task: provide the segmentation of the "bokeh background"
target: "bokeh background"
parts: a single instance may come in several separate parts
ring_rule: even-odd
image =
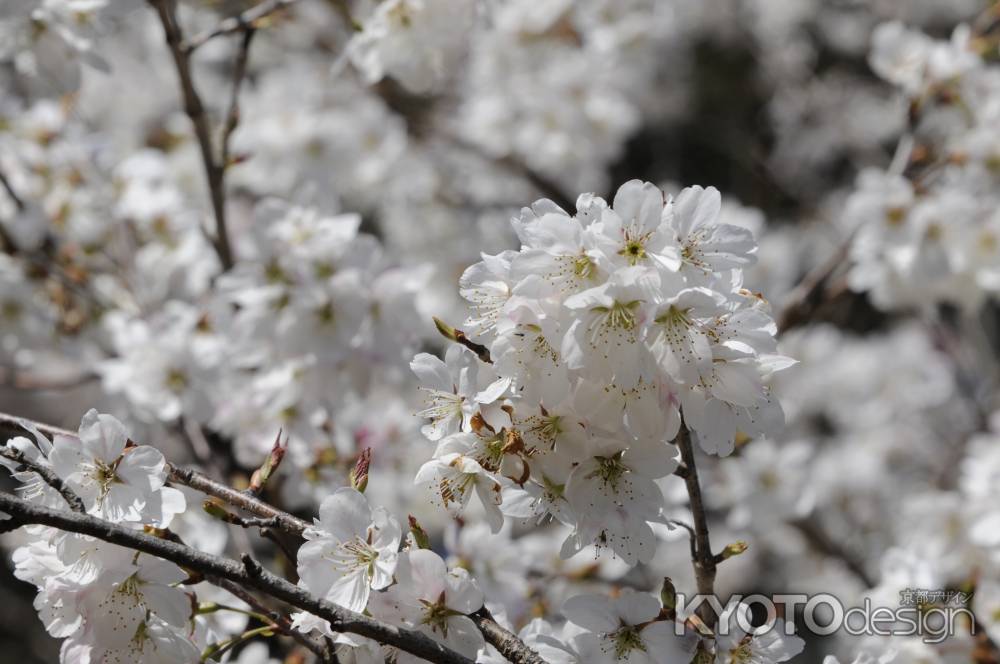
[[[610,197],[621,182],[638,177],[673,192],[692,183],[720,188],[726,221],[752,228],[760,244],[758,265],[748,272],[748,284],[780,308],[796,284],[838,253],[856,222],[850,203],[865,169],[887,169],[913,126],[912,102],[870,68],[871,36],[878,25],[895,20],[946,41],[960,23],[991,33],[998,18],[992,4],[978,0],[602,0],[485,3],[453,18],[457,60],[433,89],[415,92],[389,77],[371,85],[346,53],[352,34],[343,7],[361,21],[375,9],[369,1],[301,0],[268,17],[255,36],[232,140],[227,203],[236,254],[254,252],[255,206],[271,195],[314,207],[324,214],[359,213],[362,231],[380,239],[386,262],[421,277],[413,293],[414,315],[397,322],[408,334],[405,349],[440,349],[428,314],[459,322],[466,316],[455,287],[459,273],[480,256],[514,246],[509,220],[519,208],[545,196],[570,210],[581,191]],[[153,8],[136,1],[46,5],[15,1],[0,9],[0,167],[23,206],[0,190],[0,222],[16,243],[40,247],[32,260],[6,246],[3,270],[36,268],[25,302],[44,301],[54,318],[33,336],[0,315],[0,410],[73,429],[90,406],[115,414],[173,459],[197,459],[171,424],[144,416],[112,385],[104,361],[143,354],[147,336],[126,334],[106,315],[111,302],[140,320],[172,301],[201,302],[217,265],[201,230],[212,226],[198,146],[182,108],[173,64]],[[883,552],[923,532],[909,527],[916,518],[948,520],[943,503],[964,500],[955,488],[962,441],[989,427],[1000,342],[1000,310],[988,296],[972,304],[929,301],[926,306],[882,307],[836,272],[808,324],[785,335],[783,349],[802,363],[778,388],[790,422],[781,440],[749,445],[732,464],[712,462],[707,469],[717,542],[748,538],[752,550],[720,571],[720,585],[732,591],[865,590],[843,554],[876,582]],[[372,493],[391,509],[414,511],[412,495],[393,478],[424,458],[410,453],[419,437],[404,359],[371,358],[359,397],[336,405],[338,430],[330,435],[332,477],[364,442],[377,448]],[[0,662],[56,662],[58,645],[46,635],[31,605],[33,588],[1,573]],[[227,112],[238,38],[222,36],[199,47],[191,62],[209,117],[219,125]],[[277,428],[263,426],[232,450],[232,435],[212,431],[205,443],[220,472],[239,482]],[[630,580],[651,589],[666,570],[680,585],[690,583],[685,542],[673,537],[652,569],[639,569]],[[179,11],[186,34],[197,35],[252,3],[185,1]],[[279,498],[302,513],[334,481],[315,468],[312,488]],[[25,281],[0,280],[0,300]],[[428,509],[423,518],[442,533],[448,526]],[[750,507],[774,518],[750,524]],[[65,44],[46,42],[46,31],[62,34]],[[799,514],[826,529],[809,531]],[[677,485],[663,488],[682,504]]]

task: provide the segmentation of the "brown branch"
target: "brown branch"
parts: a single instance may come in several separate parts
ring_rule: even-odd
[[[0,412],[0,436],[23,436],[26,432],[31,433],[24,425],[28,425],[39,431],[51,439],[55,436],[65,436],[73,438],[78,437],[76,432],[71,431],[32,420],[27,419]]]
[[[714,596],[714,587],[717,563],[711,548],[706,511],[704,506],[690,433],[683,423],[676,439],[676,443],[680,450],[682,460],[687,469],[684,479],[688,494],[693,518],[693,530],[692,561],[699,595]],[[703,602],[698,609],[700,618],[710,628],[714,628],[717,618],[713,609],[707,602]]]
[[[196,470],[169,465],[169,474],[171,481],[182,484],[206,494],[217,498],[228,504],[265,519],[274,519],[275,528],[300,538],[307,527],[311,527],[309,523],[271,505],[245,492],[239,491],[212,479]]]
[[[239,491],[210,478],[197,470],[168,464],[168,472],[171,481],[182,484],[213,497],[256,516],[266,519],[274,519],[275,528],[300,537],[306,528],[310,527],[310,523],[274,507],[244,492]],[[25,425],[31,426],[49,437],[60,436],[78,439],[77,433],[68,430],[0,412],[0,435],[21,436],[26,430]]]
[[[876,583],[865,567],[863,561],[830,536],[814,516],[813,517],[790,522],[805,538],[809,545],[819,553],[839,561],[867,588],[875,587]]]
[[[26,470],[38,474],[46,483],[60,494],[73,511],[80,513],[86,513],[85,506],[81,498],[51,469],[41,464],[37,464],[30,460],[19,450],[10,447],[2,446],[0,450],[0,456],[19,464]]]
[[[223,128],[220,142],[221,148],[221,154],[219,167],[224,170],[230,165],[230,151],[229,147],[231,136],[239,124],[240,119],[239,94],[246,75],[250,46],[256,31],[254,27],[247,27],[244,31],[239,50],[237,54],[233,70],[232,81],[232,89],[228,113]]]
[[[0,170],[0,185],[12,200],[19,211],[24,211],[26,207],[25,202],[19,196],[4,172]]]
[[[84,371],[72,376],[61,379],[48,379],[35,374],[21,372],[15,368],[0,366],[0,386],[26,391],[69,390],[74,389],[95,381],[99,379],[98,374],[88,371]],[[0,234],[0,239],[4,238]]]
[[[13,187],[3,171],[0,171],[0,184],[14,203],[19,213],[25,211],[25,203],[19,196]],[[2,223],[0,223],[0,242],[4,251],[11,254],[19,253],[19,248],[10,234]]]
[[[830,257],[807,274],[793,289],[788,295],[777,321],[777,335],[782,334],[795,327],[801,326],[810,320],[826,299],[827,285],[838,268],[848,259],[855,234],[851,233]]]
[[[443,138],[453,146],[474,154],[499,166],[510,174],[525,180],[539,192],[564,210],[571,212],[575,209],[576,203],[572,198],[565,193],[562,186],[548,176],[534,169],[522,161],[511,155],[497,157],[487,153],[477,145],[459,136],[451,134],[443,134]]]
[[[209,118],[194,83],[190,60],[190,51],[184,48],[184,37],[176,14],[176,0],[147,0],[157,11],[164,30],[165,39],[172,56],[178,76],[185,112],[193,124],[205,171],[216,223],[216,231],[213,244],[224,270],[230,269],[234,262],[226,222],[224,177],[226,165],[215,160]]]
[[[334,631],[354,633],[394,647],[431,662],[446,664],[474,664],[471,660],[435,641],[421,632],[389,625],[315,597],[305,590],[265,570],[249,554],[244,554],[242,564],[232,559],[208,554],[169,540],[159,538],[87,515],[47,508],[0,491],[0,509],[22,525],[39,524],[89,536],[114,544],[149,554],[197,571],[208,577],[212,576],[227,579],[244,587],[253,588],[326,620]]]
[[[188,55],[207,42],[217,37],[244,31],[256,30],[258,22],[296,2],[298,0],[267,0],[238,15],[224,19],[212,29],[200,33],[183,43],[182,48]]]
[[[266,617],[277,631],[290,637],[316,655],[323,664],[332,664],[334,660],[330,658],[325,644],[311,638],[293,627],[290,619],[285,615],[271,609],[239,585],[227,579],[212,577],[207,577],[207,581],[227,591],[254,609],[254,611]]]
[[[485,606],[476,612],[469,615],[483,635],[486,641],[497,649],[503,657],[513,664],[546,664],[545,660],[520,640],[516,635],[499,625]]]

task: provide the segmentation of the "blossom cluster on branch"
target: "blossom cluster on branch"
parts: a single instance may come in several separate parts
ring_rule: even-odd
[[[775,326],[762,296],[743,289],[741,267],[753,261],[754,241],[748,230],[718,222],[720,195],[714,188],[691,187],[670,200],[651,183],[631,181],[619,188],[611,205],[592,194],[580,197],[574,217],[546,199],[524,209],[514,223],[523,248],[484,258],[464,272],[459,287],[473,309],[462,338],[483,344],[490,363],[464,345],[450,348],[445,362],[423,353],[411,365],[428,396],[426,435],[437,444],[433,460],[419,470],[416,482],[428,485],[442,504],[458,514],[475,492],[495,533],[505,518],[554,518],[574,529],[563,545],[564,558],[589,545],[607,546],[629,564],[651,561],[656,542],[650,523],[668,524],[663,496],[656,482],[678,468],[678,450],[671,444],[683,423],[707,452],[723,455],[733,452],[737,431],[753,436],[772,433],[781,425],[781,409],[764,381],[793,362],[776,353]]]

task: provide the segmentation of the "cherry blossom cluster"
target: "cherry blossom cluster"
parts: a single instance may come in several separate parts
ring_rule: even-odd
[[[38,588],[35,606],[50,635],[63,639],[62,662],[152,662],[156,664],[185,664],[196,660],[200,653],[191,639],[192,600],[176,585],[189,576],[175,564],[88,537],[67,533],[43,526],[29,526],[27,542],[13,552],[16,576]],[[88,514],[141,530],[145,526],[165,529],[186,507],[185,497],[178,489],[166,486],[165,458],[156,448],[132,443],[122,424],[113,417],[90,410],[80,424],[79,440],[58,436],[52,441],[35,430],[33,440],[20,436],[7,441],[6,448],[16,450],[33,463],[49,469],[81,498]],[[62,496],[32,470],[16,472],[20,495],[48,506],[67,508]],[[0,459],[13,472],[20,464]]]
[[[96,364],[106,392],[120,397],[134,418],[148,427],[196,426],[231,437],[236,461],[254,468],[272,447],[277,430],[282,430],[290,464],[302,471],[313,468],[328,474],[327,481],[344,482],[340,466],[323,469],[318,460],[327,449],[333,460],[352,462],[357,449],[351,430],[339,421],[355,399],[362,404],[368,392],[396,382],[391,368],[403,365],[406,351],[421,335],[408,322],[419,318],[417,293],[429,274],[425,267],[399,268],[387,263],[377,239],[359,231],[360,215],[324,215],[315,209],[269,199],[258,206],[252,231],[240,243],[241,262],[221,277],[200,304],[177,298],[167,299],[155,313],[143,315],[117,309],[102,320],[114,354]],[[310,485],[290,484],[292,502],[309,501]],[[379,378],[367,373],[378,364],[387,368]],[[377,445],[377,431],[372,431],[367,446]]]
[[[631,181],[620,187],[611,204],[591,194],[580,196],[575,216],[542,199],[513,221],[522,249],[488,256],[464,272],[459,286],[473,313],[465,323],[467,331],[443,330],[450,337],[483,345],[478,356],[467,344],[450,348],[444,361],[422,353],[411,364],[427,396],[425,435],[437,445],[433,459],[422,467],[415,480],[430,487],[438,501],[457,515],[476,493],[495,532],[501,528],[505,518],[554,518],[574,529],[564,544],[564,557],[594,543],[609,547],[629,564],[651,560],[656,542],[650,523],[666,523],[664,500],[656,481],[678,468],[678,452],[673,442],[683,424],[706,452],[725,456],[733,451],[737,434],[756,436],[777,430],[783,414],[766,381],[793,362],[776,351],[775,326],[763,297],[742,288],[741,267],[753,263],[754,241],[748,229],[719,223],[720,195],[714,188],[689,187],[669,200],[654,184]]]
[[[946,301],[970,310],[1000,289],[1000,218],[996,194],[1000,161],[1000,89],[997,84],[1000,71],[988,48],[966,24],[956,28],[950,40],[938,40],[898,22],[882,24],[874,33],[870,63],[873,70],[903,93],[909,105],[911,132],[903,142],[896,164],[887,171],[872,168],[862,172],[845,211],[845,222],[858,233],[850,252],[855,265],[849,276],[852,289],[868,291],[879,306],[888,309],[917,306],[926,301]]]

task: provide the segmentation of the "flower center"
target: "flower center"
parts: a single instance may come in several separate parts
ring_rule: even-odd
[[[640,304],[640,300],[635,300],[625,303],[616,301],[609,307],[598,306],[593,308],[593,311],[604,314],[604,319],[603,324],[606,328],[628,331],[632,330],[635,326],[636,320],[635,310]]]
[[[595,457],[598,463],[598,468],[589,475],[588,478],[598,477],[606,485],[616,489],[621,478],[629,470],[621,461],[623,452],[619,452],[610,457]]]
[[[591,279],[595,277],[596,273],[596,265],[592,259],[584,253],[573,260],[573,272],[576,277],[580,279]]]
[[[634,266],[646,258],[646,251],[643,243],[641,239],[628,239],[618,254],[626,258],[630,265]]]
[[[672,304],[666,311],[655,319],[656,323],[666,326],[673,327],[677,326],[682,327],[690,327],[692,322],[688,314],[691,308],[681,309]]]
[[[447,639],[448,625],[448,618],[462,614],[449,608],[445,604],[444,592],[443,591],[436,602],[431,602],[423,599],[419,600],[424,607],[424,613],[422,623],[430,626],[433,632],[440,631],[443,637]]]
[[[433,420],[438,421],[455,416],[461,416],[464,397],[456,394],[437,390],[423,388],[429,395],[427,407],[418,413],[419,416]]]
[[[315,314],[319,322],[324,325],[329,325],[333,323],[335,319],[335,314],[332,302],[326,302],[316,310]]]
[[[620,629],[612,634],[610,636],[614,643],[615,653],[617,659],[622,659],[628,656],[632,651],[637,650],[645,652],[646,648],[637,626],[629,625],[622,625]]]
[[[109,493],[112,485],[121,481],[117,475],[115,464],[108,464],[101,460],[95,458],[94,467],[91,476],[97,484],[99,488],[99,495],[98,502],[102,503]],[[124,587],[128,580],[120,586]]]
[[[179,393],[185,389],[188,383],[187,374],[181,370],[172,367],[167,373],[164,383],[167,388],[172,392]]]
[[[556,415],[545,416],[532,418],[538,422],[530,427],[529,431],[543,441],[549,444],[550,448],[554,448],[557,439],[560,434],[564,432],[562,425],[562,416]]]
[[[370,579],[374,574],[374,565],[379,557],[379,552],[371,546],[370,542],[363,540],[359,537],[355,537],[354,539],[341,544],[332,560],[336,568],[341,570],[352,571],[364,569]]]

